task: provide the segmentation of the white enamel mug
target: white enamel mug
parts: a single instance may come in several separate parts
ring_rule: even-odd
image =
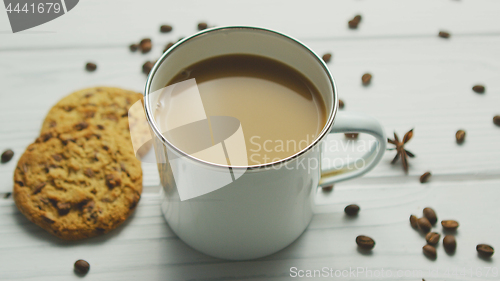
[[[275,253],[290,244],[302,234],[312,220],[315,194],[319,187],[360,176],[372,169],[380,160],[385,150],[385,133],[377,120],[365,115],[338,111],[338,95],[334,81],[327,67],[321,58],[305,45],[292,37],[264,28],[241,26],[231,26],[208,29],[181,40],[162,55],[150,73],[146,84],[144,105],[148,122],[154,135],[153,140],[162,187],[162,198],[161,209],[171,229],[187,244],[201,252],[215,257],[234,260],[254,259]],[[184,152],[173,145],[161,132],[155,118],[155,101],[152,93],[160,89],[181,70],[204,59],[226,54],[251,54],[271,58],[290,66],[304,75],[316,86],[323,98],[327,111],[327,123],[310,145],[291,156],[281,160],[261,165],[234,167],[206,162]],[[374,136],[376,140],[368,153],[353,163],[347,163],[340,168],[321,170],[322,142],[329,133],[360,132]],[[206,186],[229,177],[229,182],[219,188],[183,199],[179,187],[180,183],[193,187]],[[174,157],[179,163],[175,168],[171,161]]]

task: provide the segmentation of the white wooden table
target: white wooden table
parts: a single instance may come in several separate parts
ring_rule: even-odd
[[[406,147],[418,156],[410,161],[410,172],[406,176],[399,165],[389,165],[395,152],[387,152],[380,164],[363,178],[338,184],[331,193],[317,192],[317,214],[304,234],[288,248],[266,258],[242,262],[223,261],[198,253],[179,240],[168,227],[159,210],[158,177],[155,165],[144,165],[144,193],[136,213],[120,228],[104,236],[77,242],[65,242],[53,237],[30,222],[17,211],[12,199],[0,199],[0,280],[79,280],[72,270],[74,261],[81,258],[90,262],[91,270],[84,280],[290,280],[292,267],[304,270],[321,270],[325,267],[335,270],[366,268],[376,275],[371,277],[367,273],[334,278],[345,280],[373,280],[384,268],[384,280],[422,280],[417,271],[439,275],[425,280],[498,280],[487,267],[500,269],[499,256],[485,261],[477,256],[475,246],[479,243],[488,243],[500,249],[500,146],[500,128],[492,124],[492,117],[500,113],[500,2],[495,0],[436,0],[404,1],[400,0],[250,1],[165,1],[83,0],[69,13],[51,22],[17,34],[11,33],[6,13],[0,10],[0,150],[11,148],[16,152],[13,161],[0,165],[0,194],[11,191],[13,170],[22,152],[37,136],[43,117],[55,102],[76,89],[99,85],[110,85],[142,91],[146,78],[141,72],[143,61],[157,59],[167,43],[195,32],[198,21],[206,21],[212,25],[258,25],[278,30],[298,38],[320,54],[332,52],[333,58],[329,66],[338,84],[340,96],[346,103],[345,110],[365,112],[379,119],[389,135],[396,131],[402,136],[408,129],[415,128],[414,137]],[[454,255],[447,255],[440,244],[437,260],[431,261],[421,254],[425,239],[409,226],[408,217],[412,214],[420,215],[425,206],[433,206],[440,219],[451,218],[460,222],[457,238],[458,248]],[[356,251],[355,237],[361,234],[372,236],[378,243],[370,255]],[[145,37],[152,37],[154,48],[149,54],[131,53],[127,46]],[[342,209],[349,203],[358,203],[362,209],[357,219],[346,219]],[[359,12],[364,17],[358,30],[349,30],[346,22]],[[464,145],[456,145],[455,133],[459,128],[467,131]],[[366,72],[374,74],[370,87],[361,86],[360,76]],[[420,185],[418,178],[425,170],[433,173],[430,183]],[[476,82],[486,85],[486,93],[480,96],[470,89]],[[165,23],[174,25],[173,33],[159,34],[159,26]],[[87,61],[97,62],[98,70],[91,74],[83,69]],[[450,31],[450,40],[437,37],[438,30]],[[465,268],[465,275],[453,275],[456,269],[460,273]]]

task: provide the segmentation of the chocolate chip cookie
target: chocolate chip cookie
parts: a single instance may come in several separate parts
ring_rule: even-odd
[[[80,130],[63,133],[50,131],[39,137],[36,142],[30,145],[20,159],[14,174],[14,200],[20,211],[30,220],[51,233],[63,239],[72,240],[85,238],[108,232],[122,223],[132,212],[138,203],[142,189],[142,172],[140,162],[134,155],[131,145],[121,138],[117,138],[100,132],[98,128],[90,125]]]
[[[84,126],[91,125],[97,126],[99,130],[104,131],[109,129],[115,134],[122,135],[130,140],[130,134],[128,118],[130,107],[136,102],[142,98],[142,94],[118,88],[106,87],[95,87],[77,91],[63,98],[55,105],[51,109],[47,115],[42,125],[41,135],[49,131],[63,132]],[[131,123],[143,127],[141,131],[147,131],[147,124],[136,122]]]
[[[14,199],[18,208],[27,218],[51,233],[63,239],[72,240],[85,238],[108,232],[122,223],[134,210],[139,200],[142,189],[142,176],[141,163],[135,156],[130,137],[127,112],[131,105],[140,99],[143,95],[119,89],[101,87],[78,91],[64,98],[50,110],[43,124],[41,134],[34,143],[29,146],[21,157],[14,173]]]

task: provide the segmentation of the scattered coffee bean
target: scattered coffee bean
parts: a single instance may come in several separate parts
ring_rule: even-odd
[[[444,31],[440,31],[438,35],[439,37],[444,38],[448,38],[450,37],[450,33]]]
[[[359,22],[354,20],[350,20],[349,22],[348,20],[348,27],[351,29],[357,29]]]
[[[427,244],[428,245],[423,246],[423,252],[428,258],[432,259],[436,259],[437,255],[435,247]]]
[[[131,44],[129,47],[130,51],[134,52],[138,50],[137,49],[140,47],[138,45],[134,43],[135,44]]]
[[[359,135],[359,133],[345,133],[345,137],[351,139],[357,139]]]
[[[370,250],[374,248],[375,244],[375,241],[371,238],[367,236],[361,235],[356,238],[356,242],[359,247],[366,250]]]
[[[6,192],[8,193],[5,193],[4,197],[2,198],[7,199],[13,194],[11,192]]]
[[[418,219],[417,222],[419,229],[425,233],[429,232],[432,227],[431,223],[429,221],[426,217],[422,217]]]
[[[322,58],[325,63],[329,63],[331,59],[332,55],[329,53],[327,53],[323,55]]]
[[[455,237],[452,235],[446,235],[443,239],[443,244],[444,248],[447,253],[452,253],[455,251],[456,247],[457,246]]]
[[[81,274],[85,274],[89,272],[90,267],[89,263],[87,261],[83,260],[79,259],[81,260],[77,260],[74,265],[74,269],[77,273]]]
[[[360,209],[360,207],[359,206],[355,204],[351,204],[351,205],[346,206],[344,210],[347,215],[350,216],[356,216],[358,213]]]
[[[437,221],[437,217],[435,212],[432,208],[428,207],[427,207],[423,209],[423,213],[424,217],[426,217],[433,226]]]
[[[152,48],[152,44],[151,39],[147,38],[145,38],[141,40],[139,44],[139,47],[142,53],[148,53]]]
[[[197,26],[198,30],[203,30],[208,28],[208,24],[204,22],[199,22]]]
[[[498,126],[500,126],[500,115],[497,115],[493,117],[493,123]]]
[[[147,75],[149,74],[152,69],[154,65],[151,61],[147,61],[143,64],[142,69],[143,73]]]
[[[456,133],[456,141],[458,144],[462,144],[464,142],[466,133],[465,132],[464,130],[458,130]]]
[[[362,76],[361,81],[362,79],[362,84],[365,86],[370,84],[372,77],[372,76],[370,73],[366,73]]]
[[[339,100],[339,108],[342,109],[344,108],[344,104],[343,100]]]
[[[459,224],[457,221],[453,220],[442,220],[441,223],[444,229],[449,230],[456,230],[458,228]]]
[[[96,63],[88,62],[85,67],[87,71],[91,72],[96,70],[97,69],[97,65],[95,64]]]
[[[4,151],[1,156],[1,163],[6,163],[10,161],[13,157],[14,156],[14,152],[10,149],[8,149]]]
[[[333,189],[333,185],[327,185],[329,186],[324,186],[323,185],[322,190],[326,192],[331,192]]]
[[[477,93],[481,93],[481,94],[485,92],[485,87],[482,85],[476,85],[472,87],[472,90]]]
[[[163,52],[165,52],[175,44],[171,42],[167,44]]]
[[[440,234],[439,234],[435,232],[429,232],[425,237],[426,240],[428,244],[433,245],[439,244],[438,243],[440,238]]]
[[[160,28],[160,32],[162,33],[166,33],[171,32],[173,28],[172,27],[171,25],[161,25]]]
[[[362,18],[361,15],[356,15],[353,19],[348,22],[348,24],[349,28],[354,29],[356,29],[361,21]]]
[[[431,177],[431,173],[429,172],[425,172],[425,173],[421,175],[420,180],[421,183],[425,183],[428,182],[429,178]]]
[[[417,229],[418,229],[418,219],[415,215],[411,215],[409,219],[410,221],[410,225],[411,223],[412,228]]]
[[[492,246],[485,244],[478,244],[476,248],[477,251],[480,256],[487,258],[491,257],[494,253],[494,249]]]

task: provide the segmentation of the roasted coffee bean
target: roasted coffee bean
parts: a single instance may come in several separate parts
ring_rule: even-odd
[[[8,193],[5,193],[4,197],[2,198],[7,199],[13,194],[11,192],[6,192]]]
[[[365,86],[370,84],[372,77],[373,76],[369,73],[366,73],[362,76],[361,81],[362,79],[362,84],[365,85]]]
[[[14,156],[14,152],[10,149],[8,149],[4,151],[1,156],[1,163],[6,163],[10,161],[13,157]]]
[[[472,90],[477,93],[481,93],[481,94],[485,92],[485,87],[482,85],[476,85],[472,87]]]
[[[171,42],[167,44],[163,52],[165,52],[175,44]]]
[[[348,27],[351,29],[357,29],[359,22],[355,20],[351,20],[349,21],[348,22]]]
[[[478,244],[476,248],[477,251],[480,256],[487,258],[491,257],[494,253],[494,249],[492,246],[485,244]]]
[[[452,253],[455,251],[456,247],[457,246],[455,237],[452,235],[446,235],[443,239],[443,244],[444,248],[447,253]]]
[[[322,58],[325,63],[329,63],[332,57],[333,56],[329,53],[327,53],[323,55]]]
[[[425,173],[421,175],[420,180],[421,183],[425,183],[428,182],[429,178],[431,177],[431,173],[429,172],[425,172]]]
[[[418,219],[415,215],[411,215],[409,219],[410,221],[410,225],[411,223],[412,228],[417,229],[418,229]]]
[[[333,189],[333,185],[329,185],[327,186],[323,186],[322,189],[323,191],[328,192],[332,191]]]
[[[456,230],[458,228],[459,224],[457,221],[453,220],[443,220],[442,222],[441,220],[442,227],[447,230]]]
[[[428,245],[423,246],[423,252],[428,258],[432,259],[436,259],[437,255],[435,247],[427,244]]]
[[[147,38],[145,38],[141,40],[139,44],[139,47],[142,53],[148,53],[152,48],[152,44],[151,39]]]
[[[462,144],[464,142],[466,133],[465,132],[464,130],[458,130],[456,133],[456,141],[458,144]]]
[[[339,108],[342,109],[344,108],[344,104],[343,100],[340,100],[339,98]]]
[[[358,133],[345,133],[345,137],[351,139],[357,139],[359,135]]]
[[[160,32],[162,33],[166,33],[171,32],[173,28],[172,27],[171,25],[161,25],[160,28]]]
[[[199,22],[197,26],[198,30],[203,30],[207,28],[208,28],[208,24],[204,22]]]
[[[419,229],[425,233],[429,232],[432,227],[432,226],[428,219],[424,217],[422,217],[418,219],[417,222]]]
[[[90,267],[89,263],[87,261],[83,260],[79,259],[81,260],[77,260],[74,265],[74,269],[77,273],[81,274],[85,274],[89,272]]]
[[[95,64],[96,63],[88,62],[85,67],[87,71],[91,72],[96,70],[97,69],[97,65]]]
[[[356,238],[356,242],[359,247],[366,250],[370,250],[374,248],[375,244],[375,241],[371,238],[367,236],[361,235]]]
[[[361,208],[357,205],[355,204],[351,204],[347,206],[346,206],[344,210],[347,215],[350,216],[356,216],[358,213],[360,209]]]
[[[497,115],[493,117],[493,123],[498,126],[500,126],[500,115]]]
[[[439,37],[444,38],[448,38],[450,37],[450,33],[444,31],[440,31],[438,35]]]
[[[136,44],[131,44],[129,47],[130,51],[134,52],[138,50],[137,49],[140,47]]]
[[[152,48],[152,44],[151,42],[147,42],[141,45],[141,52],[144,53],[148,53]]]
[[[428,207],[427,207],[423,209],[423,213],[424,217],[426,217],[433,226],[437,221],[437,217],[435,212],[432,208]]]
[[[152,69],[154,65],[151,61],[147,61],[143,64],[142,69],[143,73],[147,75],[149,74]]]
[[[361,22],[362,18],[362,16],[360,15],[356,15],[353,19],[353,20],[359,22],[357,23]]]
[[[440,238],[440,234],[439,234],[435,232],[429,232],[425,237],[426,240],[428,244],[433,245],[439,244],[438,243]]]

